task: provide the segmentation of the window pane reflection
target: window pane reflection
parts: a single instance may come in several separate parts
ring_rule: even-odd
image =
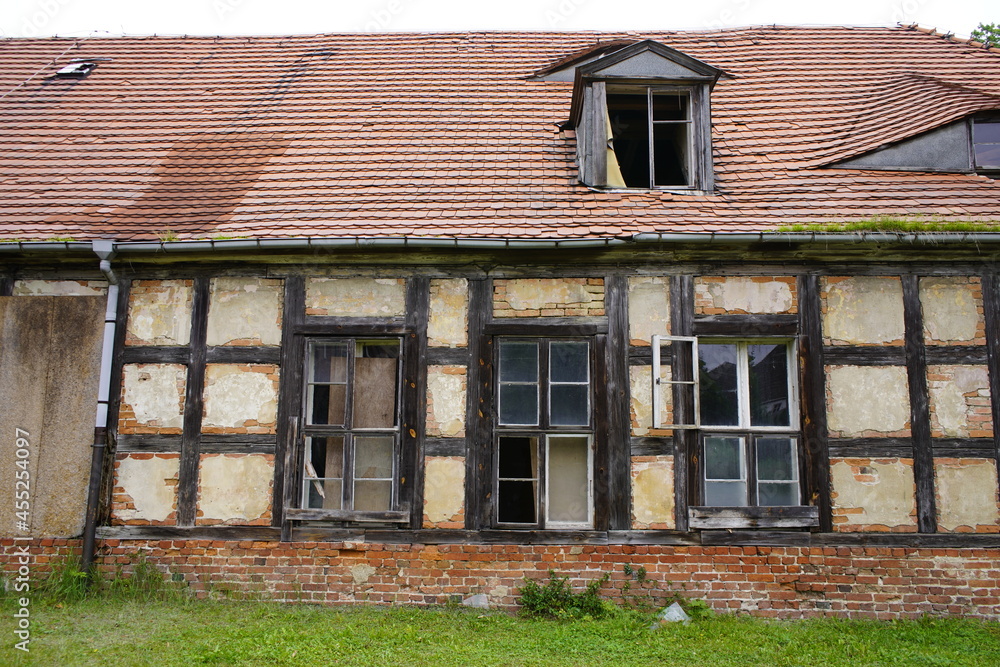
[[[700,398],[701,422],[706,425],[725,426],[739,424],[738,399],[737,346],[733,344],[700,344],[699,349]]]

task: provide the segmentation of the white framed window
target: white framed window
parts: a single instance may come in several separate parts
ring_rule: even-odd
[[[745,507],[750,506],[796,506],[802,503],[800,477],[798,396],[794,360],[795,342],[787,339],[755,339],[737,340],[704,338],[699,341],[697,356],[699,365],[698,382],[702,484],[702,504],[708,506]]]
[[[594,446],[593,421],[593,353],[591,341],[584,339],[503,337],[497,339],[497,421],[495,431],[494,524],[504,528],[586,529],[594,526],[593,486]]]

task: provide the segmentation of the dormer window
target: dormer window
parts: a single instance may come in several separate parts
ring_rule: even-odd
[[[606,90],[608,118],[610,126],[607,184],[611,187],[633,188],[680,187],[694,187],[699,180],[697,176],[698,166],[694,160],[695,131],[692,116],[692,90],[684,88],[608,86]]]
[[[577,156],[581,182],[594,187],[649,190],[706,191],[713,189],[710,134],[709,93],[721,71],[664,45],[647,40],[608,52],[606,46],[539,74],[546,80],[565,80],[572,69],[575,83],[572,114],[569,124],[577,130]]]
[[[973,142],[975,167],[979,171],[1000,171],[1000,119],[976,119],[973,123]]]

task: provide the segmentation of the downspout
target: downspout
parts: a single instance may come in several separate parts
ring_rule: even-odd
[[[112,363],[116,330],[119,290],[117,277],[111,267],[111,259],[114,255],[114,246],[112,241],[94,240],[92,248],[100,259],[100,269],[108,282],[107,304],[105,314],[103,346],[101,360],[98,402],[92,449],[92,462],[89,483],[81,569],[89,575],[94,564],[97,514],[99,504],[108,434],[107,424],[108,420]]]

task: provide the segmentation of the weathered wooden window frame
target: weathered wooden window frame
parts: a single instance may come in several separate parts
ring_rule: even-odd
[[[492,441],[495,454],[491,485],[493,502],[491,521],[495,528],[521,530],[566,530],[593,529],[595,524],[595,409],[597,402],[595,394],[595,378],[597,346],[593,336],[536,336],[512,334],[496,336],[494,347],[496,374],[495,394],[497,401]],[[550,521],[548,517],[549,497],[549,453],[551,437],[575,437],[587,438],[587,522]],[[501,522],[500,517],[500,440],[506,437],[536,438],[538,451],[535,474],[537,485],[535,492],[535,523]],[[551,425],[550,400],[552,384],[550,347],[552,342],[584,342],[588,345],[587,425]],[[536,424],[504,424],[500,422],[501,351],[503,342],[530,342],[538,345],[538,399]]]
[[[641,79],[614,79],[589,81],[584,97],[589,108],[584,112],[588,117],[579,140],[587,164],[580,176],[584,182],[598,187],[620,189],[686,192],[701,192],[714,190],[714,171],[712,161],[710,108],[710,84],[703,80],[653,80]],[[650,143],[648,151],[650,184],[643,187],[616,186],[608,183],[608,159],[609,139],[607,135],[608,103],[609,88],[611,94],[632,91],[644,91],[647,101],[647,128]],[[685,94],[689,101],[688,158],[690,183],[686,185],[655,185],[651,95],[663,92]]]
[[[401,335],[363,335],[325,336],[319,335],[307,337],[304,348],[303,364],[309,364],[314,346],[326,343],[345,343],[349,352],[348,372],[346,376],[345,420],[349,420],[354,398],[354,362],[357,344],[368,342],[395,342],[398,346],[396,373],[395,425],[391,428],[356,428],[351,425],[310,425],[304,416],[308,414],[310,404],[309,373],[304,371],[302,379],[301,402],[303,417],[300,421],[299,432],[295,444],[293,478],[298,480],[295,496],[299,507],[286,508],[285,514],[288,519],[296,520],[399,524],[410,521],[410,508],[400,501],[399,477],[403,466],[401,429],[404,397],[403,374],[405,347]],[[373,511],[346,509],[307,508],[308,484],[314,480],[307,472],[308,445],[310,438],[344,437],[344,474],[341,500],[345,497],[348,474],[353,480],[353,472],[347,469],[354,460],[353,452],[355,436],[390,434],[393,438],[391,502],[389,510]]]

